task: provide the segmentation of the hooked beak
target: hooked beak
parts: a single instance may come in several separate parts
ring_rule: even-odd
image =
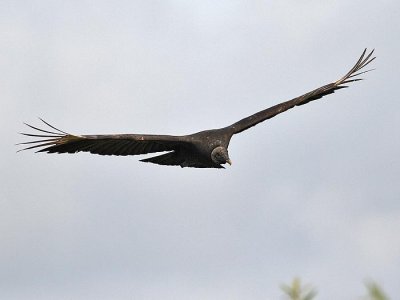
[[[226,162],[230,165],[232,165],[232,162],[229,158]]]

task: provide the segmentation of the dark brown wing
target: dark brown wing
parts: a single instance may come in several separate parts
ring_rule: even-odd
[[[362,69],[375,59],[372,55],[374,51],[373,49],[367,56],[366,53],[367,49],[365,49],[357,62],[351,70],[343,77],[335,82],[323,86],[308,93],[288,101],[279,104],[259,112],[243,119],[229,126],[230,129],[233,134],[239,133],[281,113],[296,106],[303,105],[311,101],[319,99],[326,95],[334,93],[336,90],[349,87],[345,84],[355,81],[363,80],[360,78],[353,78],[366,72],[370,71],[370,70],[359,72]]]
[[[120,156],[135,155],[166,151],[172,151],[180,149],[180,147],[189,147],[189,143],[186,141],[184,136],[156,135],[128,134],[104,135],[73,135],[62,131],[49,124],[41,119],[52,130],[45,130],[26,124],[26,125],[40,133],[36,134],[21,133],[22,135],[41,139],[29,142],[19,143],[23,145],[29,146],[18,151],[39,148],[37,152],[58,153],[65,153],[88,152],[95,154],[106,155],[116,155]]]

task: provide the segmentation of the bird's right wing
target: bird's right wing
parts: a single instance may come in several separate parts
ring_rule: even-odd
[[[245,118],[235,123],[228,127],[233,134],[239,133],[279,114],[296,106],[303,105],[311,101],[319,99],[326,95],[334,93],[336,90],[348,87],[346,84],[363,79],[355,77],[371,70],[359,72],[376,58],[372,57],[374,50],[366,55],[366,48],[357,62],[350,70],[347,74],[335,82],[325,85],[305,94],[288,101],[276,105]]]
[[[88,152],[101,155],[115,155],[120,156],[135,155],[158,152],[179,150],[182,147],[190,147],[184,136],[156,135],[132,134],[96,135],[73,135],[60,130],[41,119],[50,129],[46,130],[27,124],[25,125],[39,132],[34,134],[28,133],[20,133],[23,135],[40,139],[19,144],[27,147],[18,151],[40,148],[37,152],[58,153],[65,153]]]

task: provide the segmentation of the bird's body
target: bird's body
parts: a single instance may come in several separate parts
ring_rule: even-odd
[[[180,136],[166,135],[131,134],[97,135],[73,135],[62,131],[42,120],[52,131],[42,129],[26,124],[27,126],[40,132],[40,134],[32,134],[22,133],[23,135],[44,138],[39,140],[28,142],[20,144],[34,144],[21,150],[41,148],[38,152],[57,153],[65,153],[88,152],[95,154],[125,156],[161,152],[168,152],[164,154],[140,160],[161,165],[174,165],[184,167],[207,168],[222,168],[225,163],[231,164],[228,153],[228,146],[233,135],[243,131],[296,106],[300,106],[334,92],[339,89],[347,87],[345,84],[362,79],[354,77],[368,71],[358,72],[376,58],[372,56],[373,50],[367,56],[365,50],[353,68],[344,76],[335,82],[323,86],[303,95],[261,111],[223,128],[201,131],[193,134]]]

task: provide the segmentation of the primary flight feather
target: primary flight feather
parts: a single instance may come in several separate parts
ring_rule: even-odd
[[[41,121],[50,128],[46,130],[24,123],[29,127],[37,132],[35,134],[27,133],[20,133],[24,135],[40,139],[28,142],[20,143],[27,146],[24,150],[39,148],[37,152],[58,153],[65,153],[88,152],[101,155],[116,155],[120,156],[145,154],[159,152],[168,152],[157,156],[140,160],[144,162],[148,162],[163,165],[172,165],[184,167],[205,168],[223,168],[224,163],[232,164],[228,154],[228,145],[233,135],[243,131],[296,106],[303,105],[311,101],[319,99],[326,95],[334,93],[338,89],[346,88],[348,83],[361,80],[357,76],[371,70],[362,71],[362,69],[374,60],[373,50],[367,54],[367,49],[365,49],[355,65],[340,79],[293,99],[276,105],[256,113],[226,127],[202,131],[194,134],[180,136],[166,135],[132,134],[92,135],[73,135],[58,129],[41,119]]]

